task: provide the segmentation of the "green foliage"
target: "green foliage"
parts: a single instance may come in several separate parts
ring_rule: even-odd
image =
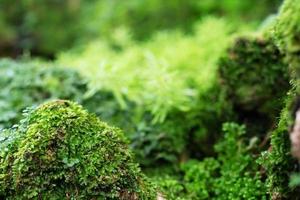
[[[118,51],[112,47],[105,41],[94,41],[82,50],[62,54],[59,59],[59,63],[69,66],[73,66],[79,69],[90,81],[89,87],[91,95],[98,90],[105,90],[112,91],[116,98],[123,107],[125,107],[123,98],[124,96],[128,99],[143,107],[154,115],[153,122],[162,122],[165,118],[170,110],[175,109],[186,111],[190,110],[194,100],[200,94],[204,93],[212,87],[214,82],[218,59],[225,49],[231,38],[230,31],[232,30],[230,25],[226,21],[213,18],[208,18],[197,25],[193,36],[184,35],[180,32],[164,32],[157,35],[149,41],[144,43],[137,43],[125,37],[123,44]]]
[[[89,111],[94,113],[98,116],[105,121],[110,122],[110,124],[114,124],[126,131],[131,132],[133,128],[134,124],[132,123],[134,123],[131,119],[132,111],[134,107],[133,103],[125,99],[126,105],[129,105],[125,108],[127,109],[122,108],[118,102],[114,97],[114,96],[111,91],[107,91],[103,90],[99,91],[92,95],[92,96],[87,93],[87,87],[85,87],[85,89],[82,94],[81,98],[81,102],[84,107]]]
[[[164,175],[160,174],[160,175],[153,177],[151,180],[159,186],[158,190],[160,191],[160,195],[165,198],[169,200],[186,200],[185,189],[183,185],[177,178],[178,177],[173,177],[169,175]]]
[[[191,160],[183,164],[181,168],[184,175],[182,180],[178,178],[166,176],[162,176],[157,183],[167,197],[172,200],[181,199],[225,199],[223,200],[232,199],[267,199],[266,192],[266,188],[262,180],[262,176],[259,172],[259,166],[256,162],[256,158],[251,151],[251,144],[248,145],[245,139],[245,126],[241,126],[234,123],[225,123],[223,126],[224,138],[220,138],[219,142],[214,146],[217,153],[217,158],[211,158],[208,157],[201,161]]]
[[[144,111],[134,103],[126,100],[126,109],[122,109],[119,104],[111,93],[111,92],[99,91],[89,98],[83,100],[83,104],[91,111],[103,119],[124,129],[131,142],[130,146],[134,152],[139,163],[145,166],[152,165],[158,161],[176,163],[179,155],[185,146],[186,140],[185,134],[189,127],[181,120],[179,120],[175,113],[172,117],[168,118],[163,124],[155,124],[151,123],[152,116],[151,113],[143,113]],[[182,114],[181,112],[176,114]]]
[[[76,199],[96,198],[99,199],[155,199],[156,193],[153,187],[141,173],[137,165],[133,162],[131,154],[127,146],[127,141],[122,133],[119,129],[112,127],[101,121],[94,115],[90,114],[77,104],[69,101],[57,100],[41,105],[37,109],[30,111],[22,121],[10,131],[8,138],[4,130],[4,137],[1,137],[0,162],[0,194],[7,199],[27,199],[31,198],[48,199],[61,199],[65,198]]]
[[[234,110],[238,116],[238,119],[247,125],[250,131],[257,135],[259,133],[265,134],[274,124],[279,113],[283,106],[283,98],[290,87],[289,82],[289,78],[288,67],[283,61],[284,56],[270,40],[261,38],[240,37],[235,40],[233,45],[228,51],[227,55],[222,58],[219,63],[219,69],[220,81],[226,94],[228,101],[232,102]]]
[[[192,162],[183,165],[183,169],[185,173],[184,179],[186,182],[187,193],[191,198],[202,199],[266,199],[266,189],[263,182],[261,180],[261,176],[257,169],[259,169],[254,157],[246,143],[243,139],[245,134],[245,126],[240,126],[234,123],[226,123],[223,125],[224,139],[220,140],[215,146],[217,154],[217,158],[206,158],[202,161]]]
[[[4,59],[0,61],[0,128],[9,127],[18,122],[21,117],[22,110],[23,110],[27,107],[37,105],[46,100],[62,98],[65,99],[71,99],[77,101],[81,100],[82,93],[86,90],[86,86],[82,78],[73,70],[59,67],[37,62],[17,62],[10,60]]]
[[[178,119],[178,115],[184,114],[179,112],[175,114],[169,118],[162,124],[155,125],[147,122],[148,117],[151,117],[151,115],[145,116],[133,126],[133,131],[130,137],[132,143],[131,145],[139,162],[143,165],[154,165],[160,162],[177,163],[180,155],[185,149],[185,146],[187,142],[187,135],[189,128],[189,124],[184,124],[184,122]]]
[[[216,79],[217,63],[219,58],[224,52],[231,39],[232,27],[224,20],[212,18],[207,18],[196,26],[194,35],[187,35],[180,32],[164,32],[157,35],[150,41],[142,43],[135,42],[128,37],[124,37],[122,45],[117,49],[109,43],[101,40],[89,44],[86,48],[62,54],[59,59],[59,63],[66,66],[73,66],[89,80],[89,90],[88,95],[94,98],[98,92],[107,91],[113,94],[114,101],[118,102],[123,111],[117,113],[125,113],[127,122],[115,123],[124,129],[131,136],[133,146],[139,159],[144,164],[152,163],[156,160],[164,160],[176,162],[184,150],[189,138],[197,138],[190,141],[196,144],[206,141],[212,144],[215,137],[212,133],[217,133],[220,128],[220,119],[226,120],[224,109],[224,103],[218,95],[223,92],[218,89]],[[200,150],[202,155],[211,152],[211,148],[204,147]],[[199,148],[191,151],[198,152]]]
[[[219,166],[220,168],[220,163],[216,160],[212,158],[207,158],[200,162],[195,160],[194,161],[190,161],[182,166],[182,168],[185,174],[184,175],[185,186],[188,194],[189,198],[196,199],[209,199],[213,198],[214,194],[215,186],[215,179],[218,174]]]
[[[18,122],[22,116],[22,110],[29,106],[34,106],[47,100],[61,98],[73,100],[81,102],[88,110],[93,112],[105,120],[126,130],[126,134],[131,138],[131,146],[135,153],[139,162],[143,165],[152,165],[158,161],[176,163],[181,153],[183,152],[188,141],[188,134],[193,128],[197,129],[201,133],[202,137],[208,132],[207,127],[212,126],[216,127],[219,122],[215,122],[217,103],[215,107],[208,107],[202,103],[200,108],[195,101],[193,107],[193,112],[187,112],[176,110],[169,114],[163,123],[152,124],[154,117],[150,112],[146,112],[135,103],[131,101],[124,99],[127,108],[123,108],[115,98],[111,91],[101,90],[92,95],[86,94],[87,90],[87,86],[85,82],[77,72],[72,69],[68,69],[37,62],[16,62],[9,60],[0,60],[0,84],[2,89],[0,92],[0,124],[1,128],[7,128]],[[212,101],[216,98],[217,92],[209,97],[202,97],[204,101]],[[205,120],[202,120],[200,125],[198,118],[202,118],[206,114]]]

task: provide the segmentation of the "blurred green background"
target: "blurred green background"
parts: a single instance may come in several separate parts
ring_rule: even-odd
[[[209,15],[227,19],[233,24],[246,24],[250,26],[254,26],[271,13],[275,12],[281,0],[223,0],[151,0],[79,0],[22,0],[17,3],[13,3],[9,0],[0,0],[0,56],[4,56],[17,57],[25,53],[35,56],[40,56],[49,59],[53,59],[57,53],[97,38],[112,39],[113,35],[120,34],[124,30],[128,31],[135,40],[148,40],[156,31],[180,29],[186,33],[191,33],[196,22]]]

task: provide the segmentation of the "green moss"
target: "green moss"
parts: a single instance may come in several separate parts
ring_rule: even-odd
[[[28,113],[26,118],[22,120],[18,126],[11,130],[7,138],[6,131],[2,132],[0,155],[0,194],[7,199],[62,199],[66,198],[79,199],[155,199],[155,191],[151,185],[140,171],[139,167],[133,161],[132,155],[128,149],[126,140],[123,134],[119,129],[112,127],[101,121],[96,116],[90,114],[77,104],[69,101],[58,100],[47,103]]]
[[[271,146],[269,150],[263,153],[260,161],[267,173],[267,182],[268,190],[273,200],[274,199],[296,199],[300,196],[299,188],[289,187],[289,181],[291,174],[299,170],[299,163],[291,156],[291,143],[289,137],[289,132],[294,122],[293,109],[294,105],[299,103],[300,87],[300,61],[299,57],[300,49],[300,0],[285,0],[281,8],[274,26],[272,30],[272,35],[280,50],[285,55],[284,62],[288,65],[292,80],[291,81],[293,87],[290,91],[286,98],[286,105],[281,114],[277,129],[272,133],[271,140]]]
[[[228,51],[227,55],[222,58],[219,63],[219,73],[221,85],[225,91],[228,101],[232,102],[234,111],[236,112],[240,121],[248,126],[249,131],[257,134],[258,132],[265,134],[274,124],[283,106],[283,99],[290,87],[289,82],[289,78],[288,67],[283,61],[284,56],[272,42],[272,41],[261,38],[241,37],[236,39],[234,44]]]
[[[271,139],[271,146],[268,151],[263,152],[259,162],[263,166],[267,176],[267,180],[266,181],[268,189],[268,192],[273,199],[292,199],[299,195],[299,189],[298,192],[294,188],[290,188],[288,184],[291,173],[297,171],[297,161],[292,157],[291,152],[291,146],[289,138],[289,129],[293,123],[291,108],[294,102],[295,96],[295,89],[292,89],[289,94],[286,101],[286,106],[283,110],[281,114],[279,122],[276,129],[272,132]]]
[[[286,60],[288,64],[292,67],[295,73],[295,76],[298,80],[300,76],[300,59],[299,55],[300,51],[300,0],[285,0],[280,10],[277,20],[277,22],[274,28],[274,36],[281,50],[286,53]]]

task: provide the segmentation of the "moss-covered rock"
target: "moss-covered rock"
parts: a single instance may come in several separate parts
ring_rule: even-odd
[[[19,125],[10,130],[1,132],[0,155],[0,193],[3,198],[8,199],[155,199],[156,194],[154,188],[140,171],[139,167],[133,161],[132,155],[127,146],[127,142],[123,134],[119,129],[112,127],[101,121],[95,116],[90,114],[79,105],[70,101],[58,100],[43,104],[34,110],[28,112],[26,118],[21,121]]]
[[[291,112],[293,103],[293,99],[295,98],[294,88],[289,93],[289,94],[286,100],[286,107],[282,111],[279,122],[276,129],[272,132],[271,137],[271,145],[268,151],[263,152],[261,157],[259,161],[262,165],[266,173],[267,177],[266,182],[269,193],[272,199],[297,199],[296,197],[300,195],[299,190],[295,190],[295,188],[290,188],[288,182],[289,184],[290,175],[294,172],[298,170],[297,161],[292,157],[291,152],[291,144],[289,138],[289,130],[292,125],[293,121],[293,117]]]
[[[300,36],[300,0],[285,0],[281,8],[274,26],[273,28],[272,35],[281,52],[285,55],[284,61],[289,66],[289,70],[291,73],[291,78],[292,88],[286,98],[286,106],[282,111],[277,129],[272,133],[271,140],[271,146],[269,151],[263,153],[261,160],[262,164],[266,170],[267,174],[267,183],[269,192],[271,195],[272,199],[299,199],[300,193],[299,188],[289,187],[289,180],[291,175],[299,170],[299,163],[291,156],[291,143],[289,137],[289,133],[294,124],[295,116],[295,105],[299,108],[300,84]]]
[[[228,51],[227,55],[220,60],[219,67],[219,73],[221,84],[225,91],[228,101],[232,102],[233,108],[239,119],[242,123],[246,123],[250,132],[259,132],[266,133],[275,122],[283,105],[283,99],[290,87],[289,82],[289,78],[288,67],[283,61],[284,56],[273,43],[273,42],[267,39],[251,37],[241,37],[236,39],[234,44]],[[256,130],[250,130],[254,128]]]

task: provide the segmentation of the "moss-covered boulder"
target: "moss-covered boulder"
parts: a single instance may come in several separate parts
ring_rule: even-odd
[[[100,120],[95,115],[90,114],[79,105],[70,101],[58,100],[41,105],[34,110],[28,111],[25,118],[16,126],[13,129],[2,131],[0,139],[0,193],[2,198],[9,199],[155,199],[156,194],[153,186],[148,182],[146,177],[140,171],[138,165],[134,163],[132,155],[127,146],[127,142],[123,134],[119,129],[109,126]]]
[[[271,139],[271,146],[269,151],[262,153],[261,162],[267,173],[267,184],[269,192],[271,195],[272,199],[299,199],[300,195],[300,188],[289,186],[290,175],[299,172],[300,166],[296,159],[293,158],[291,152],[291,142],[289,133],[291,132],[295,122],[296,112],[299,108],[300,86],[300,27],[300,0],[285,0],[280,10],[271,32],[274,39],[281,52],[285,55],[284,60],[289,67],[289,71],[291,72],[291,78],[292,88],[286,98],[286,106],[282,111],[277,128],[272,134]]]
[[[291,152],[291,143],[289,139],[289,135],[290,127],[292,127],[293,121],[293,116],[292,112],[293,104],[293,99],[295,99],[295,91],[293,88],[289,93],[289,94],[286,100],[286,107],[282,111],[279,121],[276,128],[271,135],[271,144],[269,150],[262,153],[262,155],[259,160],[266,174],[266,183],[271,199],[296,199],[300,194],[300,190],[295,188],[289,187],[289,181],[291,174],[297,171],[299,167],[296,160],[292,157]]]
[[[235,113],[237,113],[239,121],[248,125],[248,131],[256,133],[261,132],[264,134],[275,122],[283,106],[283,100],[287,92],[290,87],[289,82],[289,78],[288,67],[283,61],[284,56],[271,40],[260,37],[252,37],[241,37],[236,39],[232,47],[228,49],[227,55],[220,59],[219,66],[219,75],[221,84],[225,91],[228,100],[232,103]],[[250,130],[254,128],[256,130]]]

